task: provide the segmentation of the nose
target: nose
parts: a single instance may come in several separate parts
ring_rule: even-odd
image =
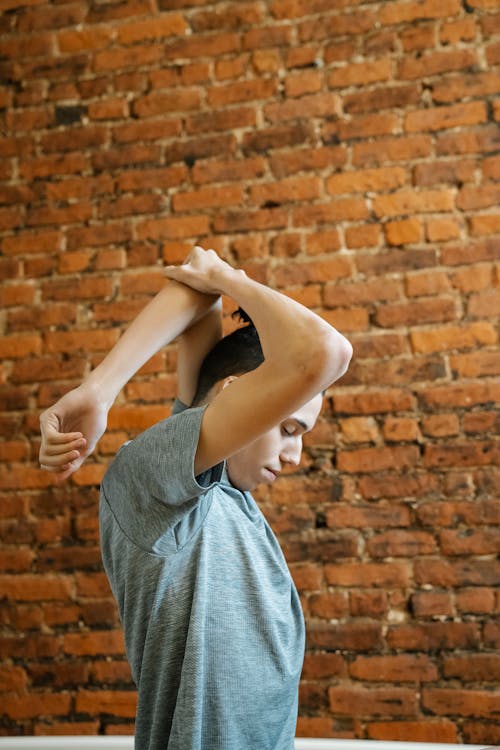
[[[281,462],[295,466],[299,466],[302,450],[302,439],[299,437],[290,444],[285,447],[282,451],[280,457]]]

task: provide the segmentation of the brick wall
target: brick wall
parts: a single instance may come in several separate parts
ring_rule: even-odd
[[[356,353],[349,374],[329,393],[318,427],[309,438],[300,471],[258,494],[266,513],[279,535],[302,597],[308,626],[308,645],[301,688],[300,735],[499,743],[500,607],[498,448],[500,245],[500,17],[496,0],[435,0],[372,2],[360,0],[278,0],[218,3],[201,0],[0,1],[1,15],[0,270],[1,331],[0,554],[1,734],[132,733],[135,700],[116,612],[100,563],[97,521],[98,483],[111,456],[126,437],[164,417],[175,391],[175,349],[160,352],[123,391],[96,456],[65,486],[51,487],[51,477],[37,468],[38,412],[75,384],[113,345],[125,325],[163,284],[162,263],[180,261],[195,242],[214,247],[254,274],[318,311],[350,337]]]

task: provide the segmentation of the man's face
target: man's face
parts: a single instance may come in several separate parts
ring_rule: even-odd
[[[322,394],[318,395],[275,427],[271,429],[241,451],[227,459],[227,471],[232,484],[241,490],[251,490],[261,483],[270,484],[274,481],[286,465],[299,465],[302,449],[302,436],[313,428],[321,410],[323,399]]]

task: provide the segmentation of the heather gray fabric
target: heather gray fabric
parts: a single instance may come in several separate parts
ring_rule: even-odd
[[[297,714],[297,695],[304,648],[304,624],[299,599],[276,538],[251,495],[233,488],[222,463],[196,479],[192,471],[204,407],[187,409],[177,401],[174,414],[122,447],[105,475],[101,490],[100,516],[103,562],[118,605],[124,630],[127,654],[139,695],[136,722],[136,750],[292,750]]]

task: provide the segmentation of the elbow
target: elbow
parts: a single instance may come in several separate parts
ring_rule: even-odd
[[[307,384],[308,390],[312,389],[318,393],[327,388],[334,382],[343,376],[347,370],[353,353],[352,345],[344,336],[334,329],[329,327],[327,331],[323,326],[318,330],[308,332],[295,341],[296,346],[290,347],[287,351],[286,364],[286,370],[295,374],[302,384]]]
[[[321,389],[323,390],[339,379],[347,372],[353,353],[353,348],[350,342],[341,334],[334,330],[318,342],[318,350],[316,356],[310,358],[310,364],[316,376],[321,382]]]
[[[336,354],[335,358],[337,363],[337,373],[334,380],[341,378],[347,371],[353,355],[353,347],[349,340],[344,337],[343,335],[339,334],[340,340],[336,345]]]

